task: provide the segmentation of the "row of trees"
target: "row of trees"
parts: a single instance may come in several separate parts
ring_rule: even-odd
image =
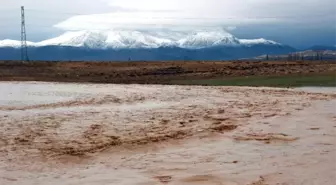
[[[320,52],[316,51],[315,54],[311,55],[306,55],[305,57],[304,53],[291,53],[286,56],[288,57],[282,56],[271,56],[267,55],[265,56],[265,60],[281,60],[296,61],[313,60],[323,60],[324,56],[323,57],[323,52]]]

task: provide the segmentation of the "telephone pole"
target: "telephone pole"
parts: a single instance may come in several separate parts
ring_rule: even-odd
[[[21,6],[21,60],[26,62],[29,61],[28,54],[27,46],[26,35],[25,18],[25,13],[24,6]]]

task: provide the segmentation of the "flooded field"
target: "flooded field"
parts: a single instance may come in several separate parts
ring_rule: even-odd
[[[165,86],[157,85],[115,85],[25,82],[0,82],[0,184],[76,184],[87,185],[96,184],[145,185],[168,184],[176,185],[201,184],[225,184],[249,185],[272,184],[334,184],[336,170],[336,94],[334,89],[318,89],[312,88],[290,89],[232,87]]]

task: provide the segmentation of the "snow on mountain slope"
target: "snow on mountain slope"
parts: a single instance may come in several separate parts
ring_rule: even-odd
[[[142,32],[138,31],[108,31],[104,32],[92,31],[78,31],[76,32],[67,32],[62,35],[58,37],[46,40],[35,44],[37,46],[48,46],[48,45],[81,47],[96,48],[157,48],[161,46],[173,44],[171,40],[154,36],[147,33]]]
[[[103,33],[84,31],[79,31],[75,32],[67,32],[60,36],[55,38],[50,39],[40,42],[36,43],[37,46],[65,46],[82,47],[97,48],[104,47],[105,45],[106,35]]]
[[[154,35],[149,33],[150,32],[130,31],[108,31],[107,34],[106,46],[108,47],[115,48],[157,48],[163,46],[168,46],[173,45],[173,41],[168,38],[160,37]]]
[[[240,44],[238,39],[232,35],[224,31],[203,31],[201,32],[196,32],[189,35],[185,38],[182,39],[178,41],[178,46],[182,47],[183,48],[203,48],[221,45],[230,46],[235,46]]]
[[[281,45],[281,44],[274,41],[268,40],[261,38],[259,39],[241,39],[239,40],[241,44],[246,45],[255,45],[259,44],[272,45]]]
[[[238,39],[231,34],[223,30],[205,30],[193,32],[163,30],[165,31],[142,31],[120,30],[111,30],[109,31],[79,31],[67,32],[57,37],[39,42],[27,42],[28,46],[36,47],[47,46],[61,46],[84,47],[100,49],[109,48],[157,48],[167,46],[195,49],[217,46],[249,46],[258,44],[273,45],[281,45],[278,43],[273,41],[262,39]],[[0,47],[20,47],[20,41],[10,40],[0,40]]]
[[[21,41],[6,39],[4,40],[0,40],[0,47],[7,47],[20,48],[21,46]],[[27,41],[27,45],[30,46],[34,45],[34,43],[32,42]]]

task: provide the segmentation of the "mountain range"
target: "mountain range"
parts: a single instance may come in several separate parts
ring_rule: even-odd
[[[254,57],[265,54],[284,54],[296,51],[294,48],[271,40],[261,39],[240,39],[223,30],[218,30],[179,31],[163,30],[159,31],[123,30],[95,31],[77,31],[67,32],[57,37],[39,42],[33,42],[27,41],[29,58],[32,60],[61,60],[65,61],[74,60],[170,60],[224,60]],[[11,40],[0,40],[0,60],[20,60],[20,51],[21,41]]]

